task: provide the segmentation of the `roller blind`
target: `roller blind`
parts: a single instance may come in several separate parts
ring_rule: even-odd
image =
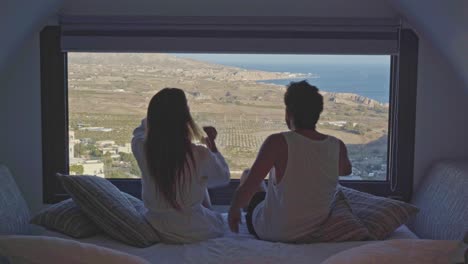
[[[61,47],[63,51],[128,52],[181,52],[226,53],[282,53],[345,54],[398,54],[399,21],[391,19],[326,19],[295,17],[104,17],[62,16],[60,20],[61,30]]]

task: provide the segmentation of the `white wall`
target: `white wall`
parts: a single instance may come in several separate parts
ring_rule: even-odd
[[[391,5],[423,35],[435,46],[450,63],[455,71],[465,82],[465,88],[468,88],[468,1],[464,0],[452,0],[448,1],[432,0],[387,0]]]
[[[14,54],[17,48],[21,46],[32,33],[38,30],[51,15],[56,13],[60,5],[63,0],[0,0],[0,33],[2,36],[0,43],[0,74],[2,71],[2,67],[6,67],[5,64],[7,64],[11,54]]]
[[[281,0],[238,0],[234,1],[218,0],[139,0],[132,1],[124,0],[82,0],[78,1],[74,0],[65,0],[61,13],[72,15],[141,15],[196,16],[300,16],[323,17],[391,17],[397,15],[387,4],[384,0],[291,0],[287,1]]]
[[[34,33],[25,39],[17,49],[17,52],[13,53],[12,58],[0,74],[0,163],[7,165],[15,177],[17,183],[28,203],[31,209],[35,211],[42,206],[42,161],[41,130],[40,85],[39,48],[39,33]]]
[[[424,176],[428,168],[432,162],[443,159],[458,158],[468,158],[468,121],[467,117],[468,111],[468,88],[461,79],[459,75],[455,72],[453,67],[441,53],[428,39],[420,38],[419,47],[418,79],[415,153],[415,189]]]

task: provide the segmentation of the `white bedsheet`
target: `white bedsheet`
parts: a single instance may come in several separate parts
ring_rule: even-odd
[[[464,247],[460,241],[429,240],[419,239],[396,239],[394,240],[380,241],[343,251],[328,258],[323,264],[387,264],[400,263],[423,264],[436,264],[459,263],[463,263],[463,257],[459,258],[456,253],[458,249]]]
[[[360,242],[328,243],[322,243],[302,245],[295,245],[262,241],[256,239],[248,233],[244,223],[240,228],[240,234],[233,234],[227,230],[224,237],[193,244],[179,245],[157,244],[147,248],[137,248],[120,243],[102,235],[84,239],[79,239],[80,242],[90,243],[121,251],[141,257],[153,263],[220,263],[224,264],[237,263],[305,263],[309,264],[316,263],[320,263],[329,257],[337,253],[348,249],[375,242],[370,241]],[[402,226],[388,239],[417,238],[406,226]],[[62,234],[50,231],[46,231],[43,235],[65,238],[70,238]]]

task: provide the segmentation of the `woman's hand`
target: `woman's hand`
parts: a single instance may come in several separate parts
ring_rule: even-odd
[[[217,136],[217,132],[216,128],[215,128],[212,126],[204,126],[203,129],[207,135],[209,139],[213,141],[215,140]]]
[[[239,232],[239,225],[242,221],[241,220],[241,216],[242,216],[240,208],[235,208],[231,206],[231,207],[228,214],[228,224],[232,232],[237,233]]]
[[[210,126],[206,126],[202,128],[207,135],[206,142],[207,147],[213,152],[217,152],[218,151],[216,145],[215,140],[217,136],[217,131],[214,127]]]

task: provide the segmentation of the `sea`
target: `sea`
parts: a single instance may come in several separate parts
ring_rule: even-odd
[[[297,63],[293,61],[280,63],[276,63],[248,60],[233,60],[232,57],[218,57],[214,60],[206,59],[201,60],[214,62],[219,64],[247,69],[277,72],[284,72],[308,74],[312,77],[302,78],[294,78],[271,80],[263,80],[262,83],[270,83],[280,85],[285,85],[293,81],[307,80],[311,84],[317,86],[320,90],[328,92],[353,93],[376,100],[382,103],[389,103],[390,79],[390,65],[389,60],[383,62],[373,63],[366,62],[364,63],[354,62],[346,61],[346,63],[340,63],[336,55],[331,62],[307,62],[301,61]],[[202,58],[191,55],[183,57],[189,57],[198,59]]]
[[[335,65],[323,64],[321,65],[312,65],[296,67],[290,67],[284,69],[273,67],[257,65],[252,65],[252,69],[298,73],[302,73],[306,74],[311,73],[315,77],[301,78],[296,78],[261,81],[263,82],[281,85],[286,85],[293,81],[307,80],[311,84],[316,86],[321,90],[329,92],[349,93],[353,93],[367,97],[383,103],[389,103],[390,71],[389,67],[384,65]]]
[[[301,78],[294,78],[260,81],[264,83],[270,83],[280,85],[286,85],[293,81],[307,80],[311,84],[316,86],[321,90],[329,92],[350,93],[358,94],[375,100],[384,103],[389,103],[390,73],[390,66],[379,64],[347,64],[343,65],[337,64],[322,64],[296,65],[292,64],[284,65],[271,65],[254,63],[248,64],[244,63],[240,65],[229,65],[242,68],[276,72],[284,72],[309,74],[313,77]]]

